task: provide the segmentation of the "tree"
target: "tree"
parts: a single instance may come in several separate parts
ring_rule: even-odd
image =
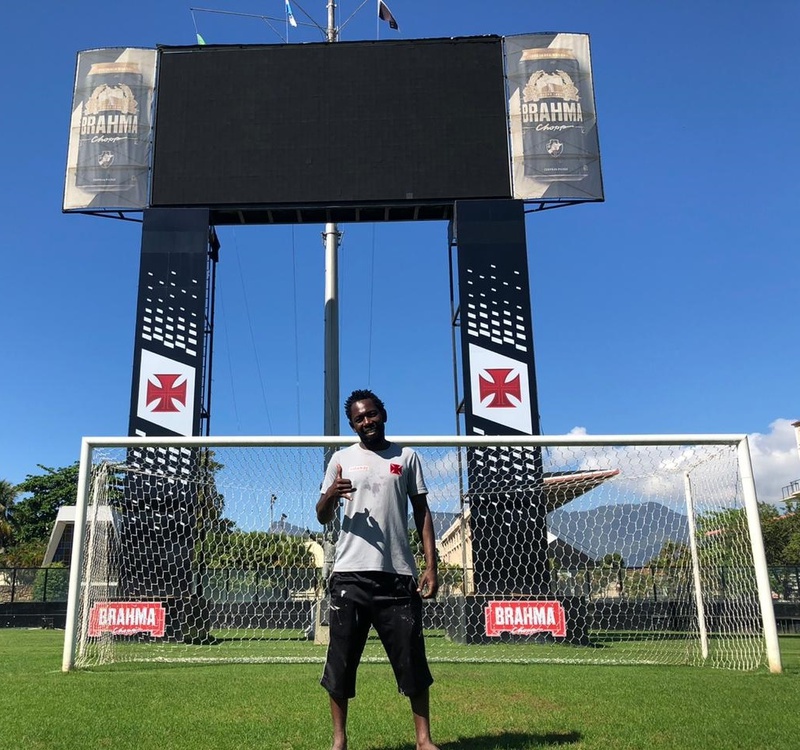
[[[625,568],[623,556],[618,552],[611,553],[607,553],[602,559],[601,564],[603,568],[620,569]]]
[[[207,548],[204,554],[205,562],[208,568],[215,569],[254,570],[272,568],[314,568],[313,554],[309,551],[303,538],[260,531],[245,532],[241,531],[228,532],[222,531],[208,534],[205,541]]]
[[[39,567],[42,563],[47,545],[47,541],[37,541],[22,543],[15,543],[6,550],[0,557],[0,567],[17,568],[28,568]]]
[[[13,504],[18,493],[17,489],[13,484],[6,480],[0,480],[0,517],[5,518],[6,514],[10,509]]]
[[[679,595],[681,587],[688,586],[692,576],[691,559],[691,551],[689,545],[672,540],[666,540],[658,554],[647,563],[651,579],[650,584],[652,588],[654,598],[659,599],[669,598]]]
[[[768,565],[777,566],[787,566],[800,565],[800,501],[786,501],[786,512],[782,516],[773,505],[763,509],[761,517],[762,532]]]
[[[22,545],[30,543],[47,543],[59,509],[63,506],[75,504],[76,500],[79,469],[78,462],[70,466],[56,469],[38,465],[45,473],[38,475],[29,475],[16,488],[19,493],[27,496],[12,507],[11,522],[14,531],[16,543]]]
[[[654,571],[669,571],[677,567],[681,567],[689,563],[690,559],[690,550],[688,545],[672,540],[667,540],[663,545],[659,553],[645,565]]]
[[[11,520],[12,507],[18,493],[16,487],[6,480],[0,480],[0,553],[5,552],[6,548],[12,545],[14,536]]]
[[[38,570],[34,579],[32,601],[41,602],[66,601],[68,596],[69,576],[69,569],[63,563],[54,563]]]
[[[717,564],[727,564],[741,557],[741,549],[750,549],[750,540],[745,508],[739,508],[707,514],[698,518],[697,525],[701,557],[713,555]],[[786,513],[781,514],[777,507],[768,503],[759,503],[758,508],[767,564],[771,566],[800,565],[800,504],[796,501],[786,501]]]

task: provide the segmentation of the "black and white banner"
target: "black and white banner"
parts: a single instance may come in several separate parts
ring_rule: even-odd
[[[203,372],[209,225],[208,211],[199,209],[146,209],[144,215],[135,340],[134,364],[129,435],[199,435],[202,406],[202,376]]]
[[[454,225],[458,256],[459,303],[461,312],[461,344],[465,399],[465,424],[468,434],[539,434],[539,420],[536,387],[524,207],[522,201],[499,200],[495,201],[456,201]]]
[[[467,434],[495,435],[540,434],[539,426],[523,201],[498,200],[494,201],[458,201],[455,206],[454,235],[457,251],[465,425]],[[547,540],[540,449],[526,447],[475,447],[468,451],[468,474],[474,581],[477,595],[521,594],[538,595],[549,589],[546,555]]]

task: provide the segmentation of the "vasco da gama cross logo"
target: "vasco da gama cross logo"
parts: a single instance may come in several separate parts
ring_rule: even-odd
[[[179,412],[181,407],[186,407],[187,383],[185,375],[179,374],[153,374],[147,382],[147,390],[146,401],[148,409],[155,402],[151,412]],[[183,382],[176,385],[175,383],[183,377]]]
[[[516,374],[510,379],[509,375],[514,371],[510,368],[487,368],[479,376],[479,391],[480,401],[483,402],[491,396],[491,401],[484,406],[488,408],[514,408],[522,402],[522,397],[520,381],[520,374]],[[517,403],[513,403],[510,398],[515,399]],[[484,377],[484,372],[488,377]]]

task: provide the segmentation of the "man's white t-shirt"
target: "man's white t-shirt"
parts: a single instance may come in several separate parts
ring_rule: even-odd
[[[355,444],[334,453],[328,465],[321,489],[322,494],[336,481],[339,465],[342,471],[342,478],[349,478],[354,488],[349,499],[342,498],[342,523],[340,536],[336,546],[334,572],[354,572],[375,571],[417,576],[417,570],[408,539],[408,509],[410,497],[427,493],[419,456],[411,449],[392,443],[383,451],[372,451]]]

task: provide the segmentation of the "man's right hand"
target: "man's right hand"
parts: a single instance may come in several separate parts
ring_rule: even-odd
[[[355,490],[350,479],[342,477],[342,469],[340,465],[337,465],[337,473],[336,478],[329,488],[321,496],[316,507],[317,517],[321,524],[329,523],[333,519],[336,509],[342,499],[347,500],[351,500],[351,495]]]
[[[351,499],[351,494],[354,490],[351,480],[348,478],[343,478],[341,465],[337,465],[337,475],[336,479],[328,492],[332,494],[333,496],[347,500]]]

